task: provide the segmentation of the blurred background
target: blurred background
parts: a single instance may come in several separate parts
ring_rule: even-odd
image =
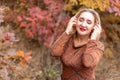
[[[59,59],[54,58],[50,56],[50,53],[49,48],[50,44],[56,40],[65,29],[68,21],[80,8],[91,8],[96,10],[100,15],[102,23],[103,30],[101,36],[102,36],[101,40],[104,42],[105,46],[105,52],[103,57],[96,69],[96,80],[120,80],[120,63],[119,65],[120,59],[120,0],[0,0],[0,80],[60,80],[61,66]]]

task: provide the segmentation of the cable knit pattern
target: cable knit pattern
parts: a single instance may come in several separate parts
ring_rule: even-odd
[[[87,46],[83,56],[83,63],[85,67],[93,67],[97,65],[103,54],[104,47],[102,43],[99,41],[94,40],[90,40],[87,44]]]
[[[94,75],[94,71],[96,66],[99,62],[102,57],[104,49],[104,45],[99,41],[93,40],[88,40],[90,41],[86,44],[80,47],[74,47],[73,41],[73,37],[70,35],[68,35],[64,32],[53,44],[51,47],[51,55],[53,56],[60,57],[60,59],[62,63],[63,67],[62,68],[62,76],[61,74],[62,80],[93,80],[95,79]]]

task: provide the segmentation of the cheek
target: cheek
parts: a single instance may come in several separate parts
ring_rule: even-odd
[[[81,25],[83,23],[81,22],[78,20],[77,19],[76,25]]]
[[[80,29],[78,25],[76,25],[76,30],[79,34]]]
[[[76,28],[80,27],[81,25],[80,21],[79,23],[76,24]]]
[[[90,30],[93,30],[94,29],[94,25],[92,24],[93,25],[88,25]]]
[[[79,28],[79,27],[80,26],[76,25],[76,29],[78,32]]]
[[[91,30],[94,30],[94,27],[92,27]]]
[[[76,23],[76,29],[80,26],[78,25],[80,24]]]

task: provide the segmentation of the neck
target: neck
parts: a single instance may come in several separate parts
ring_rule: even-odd
[[[74,37],[74,45],[75,47],[79,47],[86,44],[87,43],[89,39],[89,35],[85,35],[87,36],[83,35],[85,36],[77,35]]]
[[[78,36],[77,34],[76,39],[82,42],[90,40],[89,39],[89,35],[83,35],[85,36],[79,35]]]

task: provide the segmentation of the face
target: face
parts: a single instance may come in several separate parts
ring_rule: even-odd
[[[88,12],[82,12],[79,17],[76,24],[76,28],[78,35],[85,35],[83,36],[88,35],[89,35],[93,29],[94,27],[95,22],[95,18],[92,13]]]

